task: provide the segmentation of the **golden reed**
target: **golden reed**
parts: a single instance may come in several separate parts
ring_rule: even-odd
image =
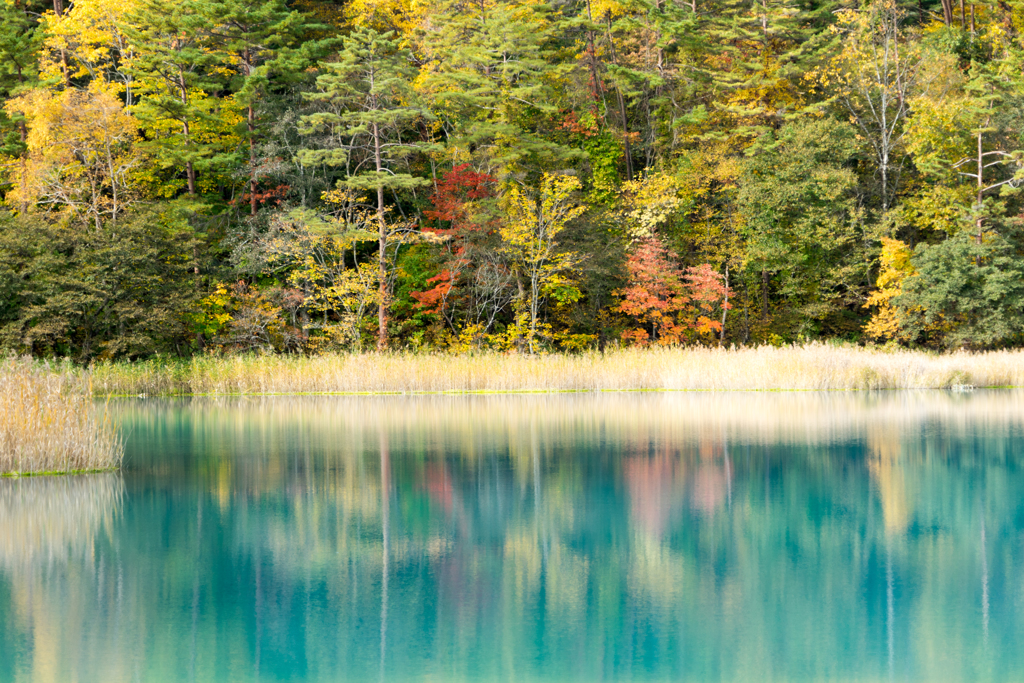
[[[55,372],[26,360],[9,358],[0,361],[0,475],[80,472],[116,469],[121,464],[124,448],[115,426],[106,411],[97,408],[84,378],[68,372]]]
[[[309,356],[202,356],[186,361],[160,359],[131,363],[100,363],[89,369],[88,377],[97,395],[367,393],[676,390],[850,390],[1024,386],[1024,351],[938,354],[905,350],[887,350],[815,343],[797,346],[727,349],[709,348],[632,349],[574,355],[525,355],[489,353],[458,355],[395,352]]]

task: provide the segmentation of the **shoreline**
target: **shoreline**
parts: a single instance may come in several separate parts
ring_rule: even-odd
[[[945,354],[811,343],[804,346],[731,348],[704,347],[613,350],[606,353],[527,355],[488,353],[461,355],[405,352],[330,354],[311,356],[261,355],[237,356],[199,356],[189,359],[157,358],[133,362],[104,362],[82,369],[65,369],[86,381],[94,397],[239,396],[309,395],[328,396],[535,394],[600,392],[719,391],[854,391],[928,389],[967,391],[977,388],[1024,388],[1024,350]]]
[[[732,393],[852,393],[917,391],[924,392],[970,393],[975,391],[1002,390],[1024,390],[1024,385],[954,386],[940,387],[911,387],[807,389],[803,388],[729,389],[693,389],[679,388],[623,389],[536,389],[484,390],[444,390],[434,391],[422,390],[400,391],[334,391],[312,392],[307,391],[248,393],[199,393],[147,394],[93,394],[94,400],[115,399],[138,399],[143,400],[177,398],[232,398],[313,397],[427,397],[492,396],[606,394],[686,393],[709,394]]]

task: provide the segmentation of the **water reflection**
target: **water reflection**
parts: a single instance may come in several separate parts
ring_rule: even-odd
[[[0,545],[0,651],[0,680],[224,680],[1005,680],[1023,669],[1024,657],[1015,647],[1024,630],[1024,472],[1024,393],[982,392],[966,396],[935,392],[866,394],[623,394],[554,396],[298,398],[126,402],[118,407],[130,441],[123,495],[115,479],[65,479],[84,493],[0,489]],[[24,595],[32,595],[40,614],[27,618]]]
[[[98,606],[112,602],[120,608],[120,576],[111,573],[106,557],[96,557],[94,553],[98,539],[110,536],[122,495],[122,483],[114,473],[50,478],[0,479],[0,576],[8,579],[0,606],[0,614],[7,617],[6,628],[32,640],[24,660],[18,662],[18,678],[37,681],[67,681],[70,671],[62,666],[64,655],[95,643],[96,633],[89,630],[88,615]],[[11,680],[13,672],[0,663],[0,680]]]

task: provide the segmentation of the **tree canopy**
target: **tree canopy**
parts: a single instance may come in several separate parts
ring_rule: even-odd
[[[1024,343],[1024,207],[1018,187],[1024,180],[1024,5],[891,0],[558,0],[452,0],[418,4],[402,0],[124,0],[6,0],[0,8],[0,344],[8,351],[89,359],[223,351],[313,352],[347,348],[498,349],[530,353],[645,344],[776,344],[820,338],[950,349],[1006,347]]]

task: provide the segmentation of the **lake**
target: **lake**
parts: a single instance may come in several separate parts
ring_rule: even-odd
[[[936,392],[857,393],[629,393],[542,395],[126,400],[111,404],[128,442],[123,473],[0,481],[0,681],[1006,681],[1024,678],[1024,393],[1012,391]]]

